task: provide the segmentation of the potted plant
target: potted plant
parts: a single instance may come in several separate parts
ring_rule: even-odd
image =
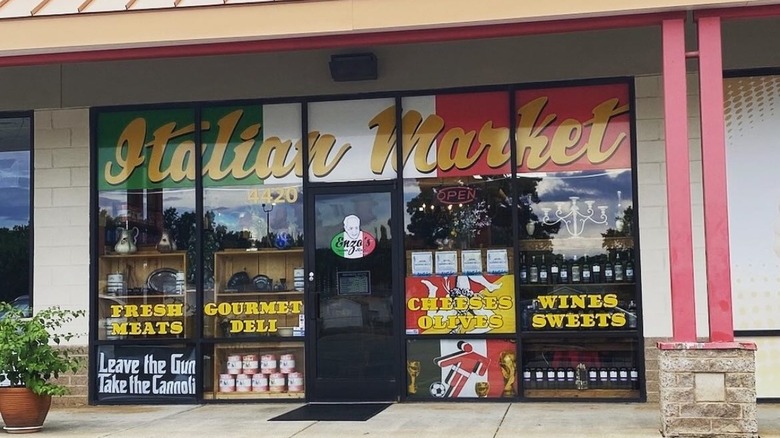
[[[0,413],[5,424],[4,429],[10,433],[36,432],[40,430],[51,405],[51,397],[65,395],[69,388],[53,381],[63,373],[77,371],[80,365],[80,358],[70,356],[67,350],[58,348],[58,344],[73,337],[74,333],[58,333],[62,326],[83,315],[85,311],[74,311],[53,307],[29,315],[23,310],[6,303],[0,303],[0,374],[6,375],[6,386],[0,388]]]

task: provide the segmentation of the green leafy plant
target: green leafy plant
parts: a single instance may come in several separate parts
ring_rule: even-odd
[[[54,307],[42,310],[27,318],[22,310],[13,307],[7,303],[0,303],[0,374],[5,374],[12,386],[20,386],[30,388],[35,394],[61,396],[68,392],[68,387],[51,381],[66,372],[77,372],[81,363],[81,358],[71,356],[67,350],[57,346],[62,342],[67,341],[74,337],[75,333],[58,333],[62,326],[85,314],[84,310],[74,311]]]

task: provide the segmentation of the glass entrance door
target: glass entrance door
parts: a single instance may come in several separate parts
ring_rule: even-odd
[[[392,185],[362,187],[358,192],[354,188],[332,189],[314,189],[310,191],[313,220],[313,237],[308,243],[315,246],[307,252],[314,256],[309,265],[307,292],[314,309],[309,313],[313,318],[315,333],[310,345],[314,356],[310,378],[310,400],[315,401],[347,401],[396,400],[398,396],[397,369],[400,358],[395,318],[396,283],[395,248],[400,242],[394,242],[392,211]]]

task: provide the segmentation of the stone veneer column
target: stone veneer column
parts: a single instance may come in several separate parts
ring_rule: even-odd
[[[664,437],[708,437],[759,438],[756,415],[755,368],[755,344],[735,342],[705,343],[658,342],[659,360],[660,403],[662,427],[661,432]]]

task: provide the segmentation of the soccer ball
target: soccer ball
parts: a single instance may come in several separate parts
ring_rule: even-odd
[[[429,389],[432,396],[439,398],[444,398],[447,390],[447,387],[441,382],[435,382],[431,384]]]
[[[294,241],[293,237],[287,232],[284,232],[277,235],[274,240],[274,244],[276,248],[281,249],[288,249],[293,246]]]

